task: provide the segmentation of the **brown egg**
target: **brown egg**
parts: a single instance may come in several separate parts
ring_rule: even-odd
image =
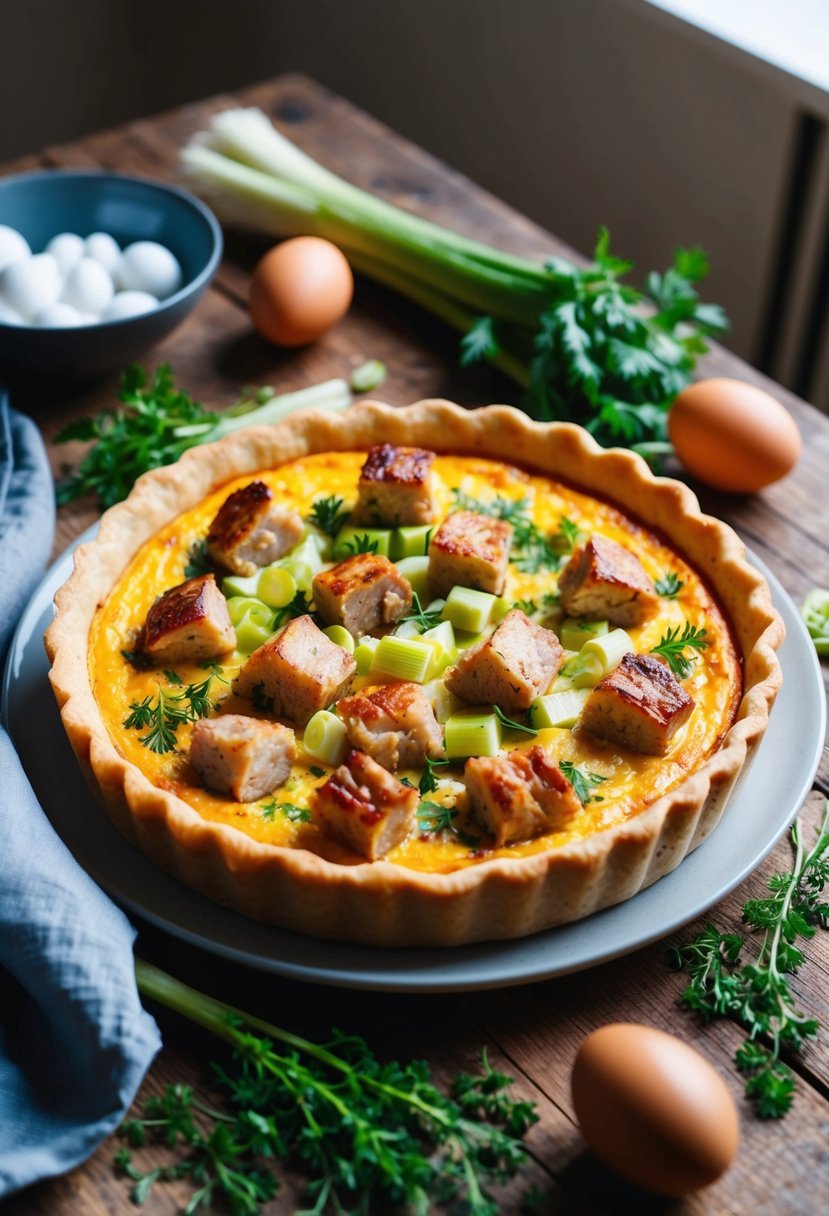
[[[726,378],[713,378],[691,385],[678,395],[668,415],[669,437],[682,464],[697,479],[713,488],[735,493],[752,493],[785,476],[796,465],[801,449],[801,438],[795,422],[783,406],[766,392],[748,383]]]
[[[274,247],[258,262],[252,277],[249,293],[249,309],[255,328],[268,340],[280,346],[298,346],[313,342],[344,317],[351,303],[354,287],[353,276],[347,259],[335,245],[323,239],[309,236],[289,239]]]
[[[636,1024],[609,1024],[590,1034],[579,1048],[572,1074],[572,1101],[584,1138],[597,1157],[617,1173],[644,1189],[675,1198],[710,1184],[728,1168],[736,1153],[739,1140],[739,1120],[735,1105],[723,1080],[706,1060],[686,1043],[660,1030]]]

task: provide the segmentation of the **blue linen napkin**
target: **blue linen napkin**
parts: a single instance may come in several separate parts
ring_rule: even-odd
[[[135,983],[132,949],[135,933],[127,919],[80,868],[53,829],[34,795],[7,733],[0,722],[0,1198],[37,1180],[63,1173],[87,1158],[119,1124],[161,1043],[156,1025],[141,1005]],[[54,529],[54,493],[44,447],[34,423],[10,409],[0,389],[0,666],[16,623],[48,560]]]

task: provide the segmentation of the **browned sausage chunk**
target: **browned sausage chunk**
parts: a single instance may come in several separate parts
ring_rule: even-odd
[[[343,764],[333,772],[327,782],[315,791],[313,808],[316,820],[325,831],[370,861],[380,859],[408,836],[415,826],[418,790],[403,784],[368,756],[358,751],[350,751]]]
[[[513,528],[508,522],[467,511],[458,511],[445,519],[432,540],[429,551],[429,584],[434,597],[444,597],[456,585],[472,588],[500,595],[504,588]]]
[[[362,468],[358,485],[358,502],[352,516],[353,522],[390,527],[428,524],[436,519],[435,478],[431,468],[436,453],[421,449],[382,444],[371,447]]]
[[[519,609],[512,609],[490,637],[464,651],[458,662],[445,676],[446,687],[458,697],[470,704],[494,704],[506,711],[527,709],[535,698],[546,690],[563,661],[564,652],[555,632],[534,623]]]
[[[640,623],[658,605],[658,597],[653,584],[635,554],[614,541],[596,534],[582,547],[575,551],[559,577],[558,587],[562,609],[569,615],[605,619],[622,628]]]
[[[228,612],[226,600],[218,588],[213,573],[192,578],[170,589],[157,599],[150,609],[139,641],[141,649],[158,664],[187,660],[197,661],[215,658],[234,649],[236,642],[235,634]]]
[[[290,774],[296,751],[294,732],[286,726],[236,714],[227,714],[197,722],[193,731],[189,759],[206,786],[218,792],[231,794],[237,801],[253,801],[263,797],[282,785]]]
[[[673,735],[688,719],[695,705],[694,700],[676,679],[667,665],[654,656],[638,654],[625,654],[618,668],[597,684],[586,701],[580,720],[580,728],[626,748],[642,753],[658,755],[664,754]]]
[[[571,784],[539,745],[524,753],[515,751],[503,756],[470,758],[465,765],[464,775],[471,813],[486,833],[493,838],[497,847],[528,840],[545,833],[560,830],[581,810],[581,804]]]
[[[233,691],[239,696],[251,699],[256,707],[302,725],[306,724],[316,711],[329,705],[346,692],[356,671],[356,661],[341,647],[332,642],[316,625],[308,614],[295,619],[251,654],[233,684]]]
[[[420,685],[408,681],[386,684],[370,694],[362,693],[342,699],[337,703],[337,710],[346,727],[351,745],[370,756],[388,770],[422,766],[426,757],[433,759],[442,757],[444,752],[442,734],[431,705]]]
[[[304,528],[302,519],[294,508],[274,502],[273,494],[262,481],[255,481],[231,494],[220,509],[210,527],[207,538],[208,552],[214,561],[241,576],[251,576],[261,567],[280,558],[302,539]]]
[[[328,570],[317,574],[313,581],[314,602],[320,615],[327,624],[343,624],[355,638],[361,636],[380,626],[394,623],[408,611],[412,603],[412,587],[391,561],[384,556],[372,553],[362,553],[350,557]]]

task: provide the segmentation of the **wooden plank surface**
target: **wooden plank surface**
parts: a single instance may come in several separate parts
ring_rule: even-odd
[[[826,1023],[828,1033],[792,1062],[799,1076],[799,1097],[783,1123],[759,1122],[745,1105],[731,1059],[741,1033],[730,1023],[701,1028],[676,1005],[683,980],[668,968],[666,941],[585,973],[521,989],[468,995],[408,996],[321,989],[259,975],[204,954],[141,925],[138,951],[191,983],[312,1036],[325,1034],[332,1023],[367,1036],[382,1055],[427,1057],[440,1078],[471,1064],[484,1043],[496,1064],[516,1076],[518,1091],[538,1102],[542,1120],[529,1136],[531,1160],[521,1179],[502,1198],[501,1211],[518,1213],[523,1188],[536,1182],[545,1194],[543,1211],[587,1216],[634,1212],[696,1216],[703,1213],[814,1214],[824,1210],[827,1182],[826,1137],[829,1124],[829,946],[823,934],[810,945],[796,987],[803,1009]],[[702,1050],[726,1079],[742,1111],[742,1145],[736,1164],[720,1182],[697,1196],[672,1205],[635,1192],[597,1164],[580,1141],[570,1102],[568,1076],[577,1045],[588,1031],[611,1020],[641,1021],[672,1031]],[[259,105],[303,148],[351,180],[418,213],[532,258],[571,251],[520,215],[342,100],[302,77],[285,77],[230,97],[219,97],[60,147],[3,168],[9,172],[41,166],[97,166],[174,179],[178,147],[217,109],[238,103]],[[381,395],[394,405],[437,394],[468,404],[516,400],[514,387],[490,369],[459,372],[456,336],[411,305],[368,283],[359,282],[354,307],[342,325],[315,346],[299,352],[277,352],[254,336],[243,308],[249,272],[266,241],[230,234],[221,271],[195,314],[150,357],[172,362],[179,382],[212,408],[228,406],[244,383],[271,383],[285,390],[346,373],[369,356],[384,359],[390,371]],[[719,348],[706,358],[701,374],[734,375],[769,388],[791,410],[805,438],[804,456],[794,474],[757,497],[735,499],[696,487],[705,509],[728,520],[775,573],[796,601],[814,584],[829,585],[829,420]],[[71,1175],[34,1187],[5,1205],[9,1214],[125,1214],[133,1210],[124,1184],[112,1175],[113,1144],[107,1144]],[[212,1044],[163,1012],[159,1017],[166,1045],[143,1085],[142,1098],[175,1079],[211,1088],[204,1069]],[[90,392],[52,396],[31,405],[48,439],[70,419],[113,404],[116,383],[111,381]],[[783,840],[754,875],[707,916],[722,928],[737,929],[744,900],[761,894],[767,876],[789,865],[789,847]],[[61,511],[55,551],[60,551],[97,516],[93,506],[82,502]],[[825,757],[803,815],[813,830],[829,787],[829,758]],[[173,1213],[186,1192],[170,1187],[154,1195],[143,1210],[150,1216]],[[273,1214],[293,1211],[298,1193],[289,1187],[266,1210]],[[56,470],[77,452],[50,447]],[[701,926],[692,924],[672,940],[684,941]]]

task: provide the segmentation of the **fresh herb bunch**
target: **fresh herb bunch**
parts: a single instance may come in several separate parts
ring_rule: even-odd
[[[470,1216],[496,1216],[499,1209],[488,1188],[511,1180],[527,1157],[521,1138],[538,1119],[532,1102],[512,1099],[507,1092],[512,1079],[493,1070],[484,1051],[479,1074],[458,1073],[449,1097],[435,1087],[426,1062],[380,1062],[362,1038],[333,1032],[331,1042],[321,1045],[245,1014],[188,987],[138,959],[136,968],[140,989],[225,1040],[234,1051],[231,1065],[213,1065],[226,1100],[221,1110],[205,1104],[187,1086],[168,1086],[162,1096],[147,1100],[142,1117],[126,1121],[121,1131],[133,1149],[150,1141],[166,1143],[178,1159],[145,1172],[135,1166],[129,1147],[117,1153],[116,1168],[133,1182],[132,1198],[142,1204],[158,1180],[189,1178],[195,1188],[185,1211],[208,1213],[219,1200],[238,1216],[255,1216],[278,1189],[273,1166],[282,1162],[307,1175],[308,1215],[404,1211],[426,1214],[435,1205],[461,1205]]]
[[[754,961],[743,963],[742,954],[748,943],[743,934],[723,933],[710,924],[691,941],[671,951],[672,964],[689,974],[690,982],[680,996],[681,1003],[707,1021],[729,1016],[744,1028],[748,1036],[735,1053],[735,1064],[746,1077],[745,1092],[760,1117],[781,1118],[790,1109],[796,1088],[793,1070],[780,1058],[783,1049],[796,1052],[819,1032],[819,1023],[799,1010],[788,976],[802,965],[806,958],[796,942],[813,938],[817,927],[829,928],[829,904],[821,899],[829,877],[829,806],[827,802],[817,840],[808,854],[803,844],[801,824],[797,820],[790,831],[795,860],[790,872],[775,874],[768,880],[769,897],[747,901],[742,914],[748,927],[763,934]]]
[[[342,409],[353,399],[345,381],[334,380],[294,393],[277,396],[269,386],[244,390],[239,401],[222,415],[206,410],[185,391],[176,388],[170,366],[162,363],[151,377],[138,365],[130,365],[122,375],[119,399],[126,408],[102,412],[94,418],[75,420],[56,435],[55,442],[92,441],[92,445],[74,472],[58,483],[56,494],[59,506],[86,494],[94,494],[105,509],[125,498],[140,474],[175,462],[188,448],[223,437],[245,426],[275,422],[301,406]]]
[[[709,646],[706,628],[698,628],[685,621],[683,629],[677,626],[662,635],[659,642],[650,652],[664,658],[678,679],[687,679],[692,673],[694,664],[699,655],[686,656],[684,652],[687,647],[700,653]]]
[[[535,418],[571,420],[587,426],[601,443],[631,445],[652,460],[671,446],[666,442],[666,414],[677,392],[689,383],[696,358],[706,350],[705,337],[723,333],[728,324],[721,308],[701,302],[697,287],[708,271],[708,257],[699,249],[678,249],[667,272],[649,274],[641,291],[627,281],[633,265],[611,254],[607,229],[600,229],[592,263],[583,267],[557,257],[543,265],[477,241],[416,216],[358,188],[313,161],[276,130],[267,115],[253,108],[219,113],[182,151],[183,166],[192,184],[227,221],[282,236],[306,232],[312,215],[315,234],[336,241],[355,269],[414,301],[462,333],[460,357],[463,365],[487,358],[526,391],[523,407]]]

